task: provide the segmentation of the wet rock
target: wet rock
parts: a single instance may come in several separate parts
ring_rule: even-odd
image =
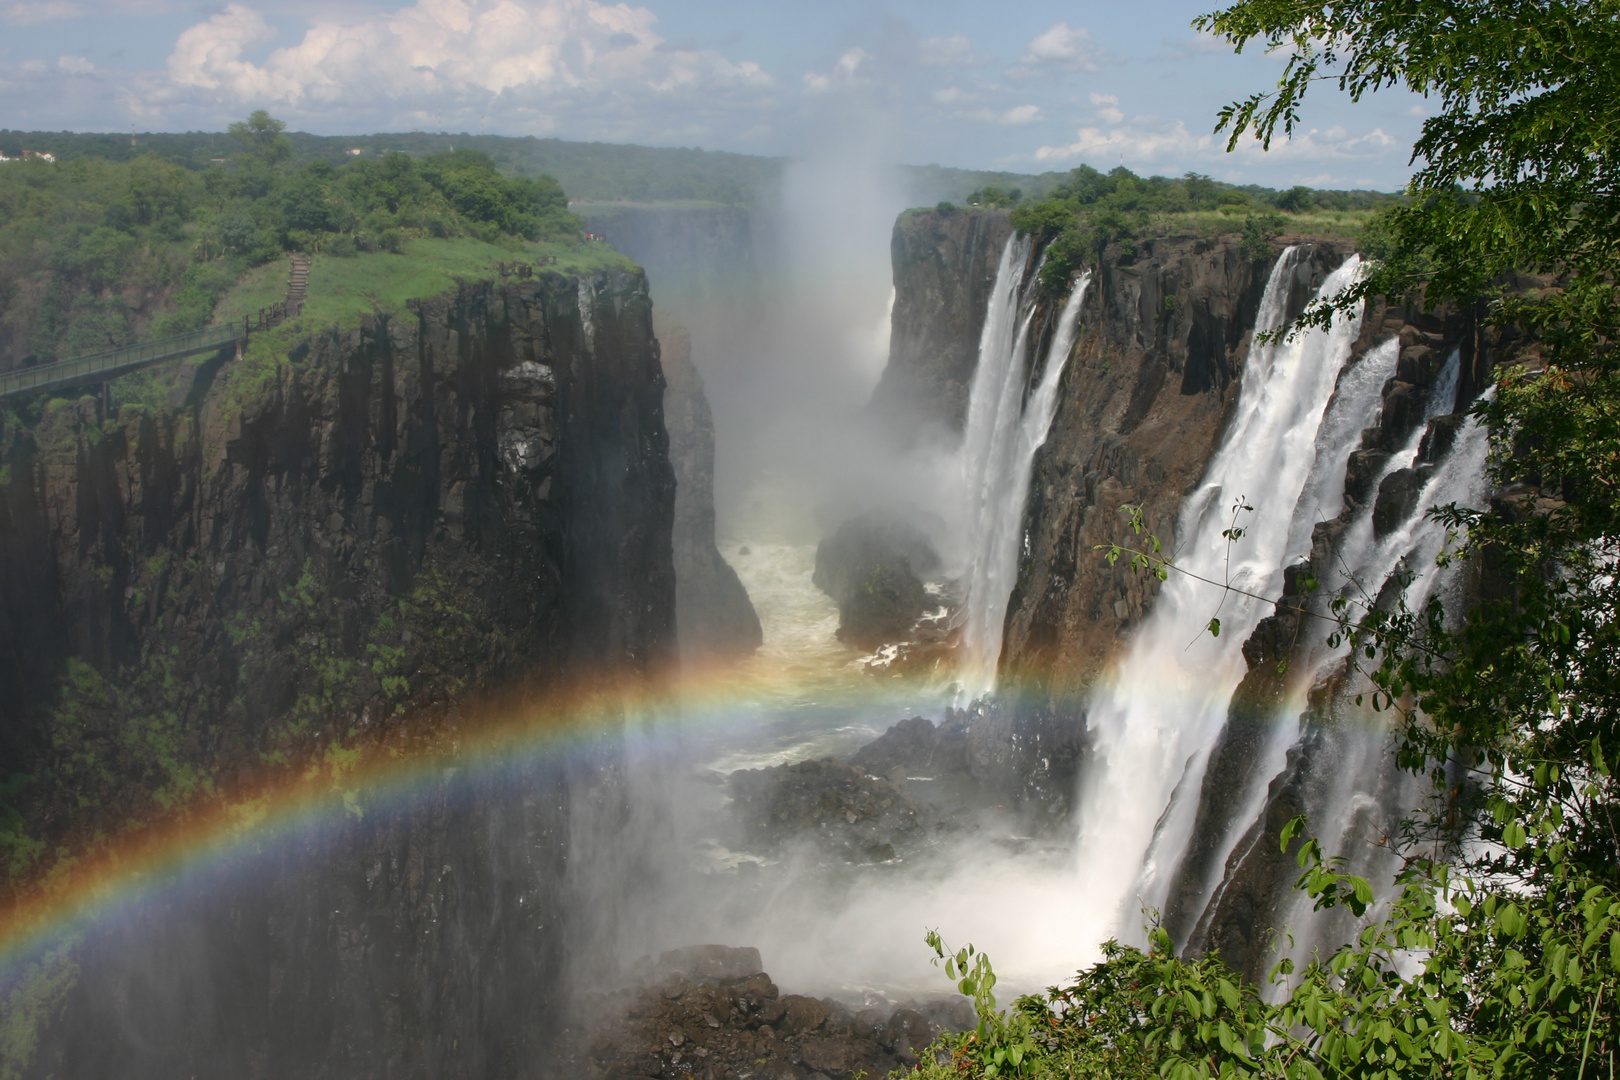
[[[891,353],[880,383],[873,393],[871,409],[903,443],[929,428],[962,431],[980,337],[1002,250],[1012,228],[1006,211],[958,210],[912,210],[896,221],[891,246],[896,295],[891,321]]]
[[[714,496],[714,432],[712,414],[701,377],[692,362],[690,337],[686,329],[655,315],[662,367],[665,377],[664,412],[669,438],[669,456],[676,478],[674,526],[671,539],[676,581],[676,628],[681,657],[687,663],[749,653],[764,642],[761,625],[743,584],[716,546]]]
[[[1411,516],[1428,474],[1432,469],[1422,467],[1396,470],[1385,477],[1380,485],[1372,516],[1375,535],[1381,538],[1392,532]]]
[[[1436,464],[1448,454],[1458,433],[1467,419],[1466,413],[1456,413],[1437,417],[1431,420],[1419,448],[1418,461],[1425,464]]]
[[[611,1080],[638,1078],[728,1080],[739,1077],[850,1080],[857,1076],[882,1077],[914,1057],[927,1024],[917,1012],[896,1011],[899,1023],[860,1024],[841,1002],[791,994],[779,997],[767,974],[760,973],[732,982],[688,983],[679,995],[670,999],[660,986],[617,991],[590,1003],[579,1026],[570,1035],[558,1060],[548,1062],[547,1075],[572,1079],[582,1076]],[[897,1032],[881,1043],[874,1031]]]
[[[890,1016],[880,1044],[895,1053],[897,1057],[908,1064],[916,1061],[922,1051],[931,1043],[938,1032],[925,1016],[913,1009],[899,1008]]]
[[[827,759],[732,773],[729,782],[733,811],[748,843],[774,848],[794,839],[809,837],[826,851],[852,861],[883,861],[893,858],[897,844],[918,840],[939,823],[933,811],[915,802],[903,788],[884,778],[872,776],[860,767]]]
[[[829,1016],[829,1008],[820,1000],[800,995],[789,995],[780,998],[770,1007],[765,1010],[766,1021],[796,1035],[818,1030]]]
[[[919,716],[898,722],[877,739],[863,747],[852,757],[850,763],[861,767],[870,773],[886,775],[897,769],[903,770],[902,774],[928,775],[965,770],[967,766],[965,737],[960,729],[937,728],[926,718]]]
[[[865,514],[847,521],[818,545],[813,581],[840,606],[839,639],[861,648],[872,648],[906,639],[919,619],[937,604],[924,587],[920,576],[938,570],[939,559],[925,533],[902,520]]]
[[[762,974],[763,970],[759,950],[753,947],[735,948],[719,945],[702,945],[664,952],[659,959],[659,967],[698,980],[737,981]]]

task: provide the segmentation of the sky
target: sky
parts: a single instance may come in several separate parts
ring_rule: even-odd
[[[584,0],[476,0],[231,2],[219,7],[176,0],[0,0],[0,127],[16,130],[141,131],[215,130],[261,107],[303,131],[332,134],[421,129],[635,143],[793,156],[853,140],[893,162],[1029,172],[1124,165],[1140,173],[1176,175],[1191,169],[1235,182],[1394,190],[1404,185],[1425,101],[1390,90],[1353,105],[1326,83],[1311,93],[1301,132],[1269,152],[1249,144],[1232,154],[1212,131],[1219,106],[1275,84],[1284,60],[1254,48],[1241,55],[1189,26],[1214,0],[956,2],[952,0],[652,0],[641,6]]]

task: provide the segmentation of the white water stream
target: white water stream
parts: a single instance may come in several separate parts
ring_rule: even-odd
[[[888,863],[828,867],[807,849],[744,851],[725,846],[724,789],[713,782],[732,770],[846,755],[901,718],[943,713],[945,691],[874,680],[833,636],[837,613],[809,580],[815,550],[801,529],[771,526],[805,501],[779,491],[778,506],[762,498],[759,521],[738,521],[725,548],[760,609],[767,643],[754,663],[741,665],[723,707],[705,705],[702,723],[666,725],[629,764],[629,826],[615,812],[595,832],[581,819],[578,850],[608,853],[588,892],[605,954],[625,963],[663,948],[714,940],[759,946],[774,977],[797,991],[856,997],[935,993],[941,987],[919,944],[921,928],[935,926],[992,953],[1006,986],[1034,990],[1095,959],[1101,941],[1135,931],[1137,901],[1159,906],[1193,831],[1204,768],[1246,667],[1240,648],[1272,604],[1173,574],[1090,706],[1086,722],[1095,741],[1077,803],[1075,844],[1020,835],[1023,825],[998,807],[965,813],[966,829],[942,835]],[[1251,349],[1223,442],[1179,516],[1177,566],[1265,598],[1280,596],[1284,569],[1308,552],[1312,526],[1340,513],[1347,456],[1376,417],[1399,347],[1389,341],[1350,363],[1359,318]],[[1014,239],[1005,249],[987,315],[959,462],[966,493],[968,541],[962,689],[976,697],[993,691],[1006,606],[1015,581],[1034,459],[1053,421],[1063,371],[1077,340],[1087,281],[1079,280],[1059,313],[1041,368],[1030,363],[1029,246]],[[1418,512],[1388,535],[1347,553],[1375,590],[1404,555],[1415,569],[1436,550],[1420,512],[1480,470],[1470,428],[1422,489]],[[1366,832],[1369,806],[1393,805],[1406,794],[1387,790],[1386,739],[1334,744],[1334,774],[1312,788],[1329,819]],[[1280,771],[1301,727],[1302,695],[1284,709],[1232,834],[1239,837],[1263,811],[1266,782]],[[1280,327],[1303,265],[1292,249],[1280,258],[1264,291],[1257,330]],[[1325,281],[1319,296],[1342,290],[1360,273],[1354,257]],[[1235,522],[1245,532],[1230,544],[1231,506],[1240,498],[1256,508]],[[1416,438],[1384,471],[1412,464]],[[1335,659],[1325,652],[1300,668],[1310,675]],[[1204,629],[1212,615],[1222,620],[1218,638]]]
[[[959,454],[968,507],[968,556],[961,619],[960,701],[966,703],[993,691],[1008,601],[1016,580],[1025,508],[1036,453],[1045,442],[1056,409],[1059,384],[1079,330],[1079,316],[1090,281],[1089,272],[1075,282],[1061,311],[1037,384],[1026,396],[1028,339],[1033,309],[1022,311],[1021,295],[1029,241],[1010,237],[1002,256],[980,344],[963,441]]]
[[[1318,435],[1339,374],[1359,332],[1360,317],[1337,319],[1329,331],[1310,330],[1285,341],[1252,346],[1243,375],[1236,413],[1199,489],[1185,502],[1177,527],[1176,565],[1148,616],[1089,704],[1087,719],[1094,750],[1080,783],[1078,864],[1087,922],[1127,931],[1138,903],[1159,907],[1191,833],[1203,770],[1245,666],[1240,647],[1272,605],[1262,599],[1280,594],[1283,569],[1304,552],[1290,544],[1299,510],[1315,513],[1334,469],[1315,469]],[[1281,328],[1300,252],[1289,248],[1272,270],[1257,319],[1256,332]],[[1318,295],[1333,296],[1357,279],[1361,261],[1354,256],[1327,278]],[[1206,630],[1212,618],[1220,618],[1219,637]],[[1206,581],[1227,582],[1236,591],[1227,593]],[[1234,505],[1253,505],[1255,513],[1234,511]],[[1230,541],[1224,533],[1235,526],[1243,531]]]

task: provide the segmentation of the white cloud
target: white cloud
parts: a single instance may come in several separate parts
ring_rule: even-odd
[[[987,58],[973,52],[968,38],[964,34],[959,33],[946,37],[937,37],[926,39],[921,43],[919,60],[926,66],[963,67],[976,66],[987,62]]]
[[[968,111],[961,111],[954,114],[957,118],[1009,126],[1023,126],[1043,120],[1038,105],[1027,104],[1000,111],[989,109],[980,109]]]
[[[91,74],[94,70],[94,64],[86,58],[67,55],[62,55],[58,61],[58,67],[69,74]]]
[[[1072,27],[1061,21],[1054,24],[1045,32],[1031,40],[1020,60],[1020,66],[1025,69],[1051,69],[1073,71],[1096,71],[1109,57],[1094,41],[1086,27]]]
[[[0,19],[11,24],[24,26],[74,18],[82,14],[83,10],[79,4],[62,0],[46,0],[46,2],[19,2],[8,5],[0,13]]]
[[[1207,31],[1197,31],[1191,38],[1166,40],[1167,51],[1161,58],[1171,60],[1180,60],[1215,53],[1230,53],[1234,48],[1228,40]]]
[[[958,87],[949,87],[933,91],[931,97],[938,104],[952,104],[969,101],[976,100],[979,95],[963,90]]]
[[[1152,163],[1170,159],[1177,159],[1210,147],[1212,141],[1209,136],[1194,137],[1181,121],[1153,128],[1131,127],[1115,127],[1106,131],[1098,127],[1083,127],[1078,130],[1076,141],[1062,146],[1042,146],[1033,153],[1036,161],[1051,162],[1079,159],[1087,161],[1112,163],[1128,160],[1134,163]]]
[[[757,105],[773,81],[755,62],[731,60],[713,50],[671,47],[653,30],[656,18],[649,9],[585,0],[419,0],[400,10],[314,20],[300,41],[253,60],[253,51],[273,42],[277,34],[259,11],[237,2],[181,33],[167,61],[167,79],[157,87],[151,112],[186,105],[215,108],[227,116],[252,106],[299,114],[342,109],[352,124],[466,124],[494,108],[531,129],[550,130],[559,108],[612,123],[596,137],[623,138],[645,131],[660,110],[686,113],[667,122],[689,126],[697,113]]]
[[[803,81],[806,91],[812,93],[824,93],[836,87],[846,87],[854,85],[859,79],[858,70],[862,62],[870,58],[870,54],[857,46],[844,53],[827,75],[807,71],[803,77]]]
[[[1274,168],[1290,164],[1318,166],[1325,163],[1353,162],[1370,163],[1401,149],[1399,143],[1380,128],[1358,134],[1340,126],[1307,130],[1290,139],[1274,141],[1269,152],[1256,140],[1244,138],[1232,154],[1225,153],[1226,137],[1193,133],[1181,120],[1167,121],[1151,116],[1134,117],[1126,124],[1117,95],[1091,94],[1101,124],[1079,127],[1074,142],[1038,147],[1031,156],[1038,162],[1084,161],[1101,167],[1122,162],[1134,168],[1169,168],[1173,171],[1201,164],[1206,170],[1221,163]]]
[[[1119,100],[1118,95],[1091,93],[1090,98],[1091,102],[1098,107],[1096,111],[1098,117],[1108,124],[1118,124],[1124,120],[1124,113],[1118,108]]]

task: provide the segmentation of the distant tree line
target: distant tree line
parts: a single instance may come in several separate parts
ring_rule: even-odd
[[[294,160],[308,162],[323,159],[336,166],[351,160],[355,149],[363,159],[401,152],[415,159],[465,149],[485,154],[504,175],[551,175],[576,200],[649,202],[698,201],[744,206],[770,201],[776,193],[783,163],[781,159],[689,148],[635,146],[507,136],[417,132],[332,136],[285,132]],[[12,157],[25,149],[52,151],[61,162],[83,155],[124,162],[149,152],[198,172],[238,153],[237,143],[225,132],[152,133],[132,134],[25,132],[0,130],[0,152]]]
[[[1038,201],[1020,201],[1016,193],[991,187],[974,193],[984,206],[1013,206],[1012,222],[1021,234],[1032,235],[1049,244],[1042,272],[1043,284],[1060,291],[1075,271],[1113,243],[1128,260],[1136,237],[1149,228],[1153,215],[1217,210],[1235,217],[1247,253],[1257,257],[1265,253],[1269,236],[1284,229],[1287,215],[1319,210],[1370,210],[1399,205],[1402,197],[1367,191],[1324,191],[1298,186],[1282,191],[1250,185],[1231,185],[1191,171],[1176,179],[1162,176],[1141,177],[1121,165],[1106,173],[1082,164]]]
[[[194,170],[150,152],[118,162],[92,154],[60,154],[57,165],[32,159],[0,165],[0,367],[46,362],[128,343],[139,330],[150,336],[182,332],[208,323],[218,298],[245,270],[294,250],[344,256],[364,251],[397,251],[408,238],[470,236],[489,241],[511,238],[535,240],[579,231],[561,186],[549,176],[504,176],[486,154],[466,148],[414,158],[402,152],[355,158],[336,164],[324,158],[300,159],[281,122],[261,111],[229,128],[230,154]]]

